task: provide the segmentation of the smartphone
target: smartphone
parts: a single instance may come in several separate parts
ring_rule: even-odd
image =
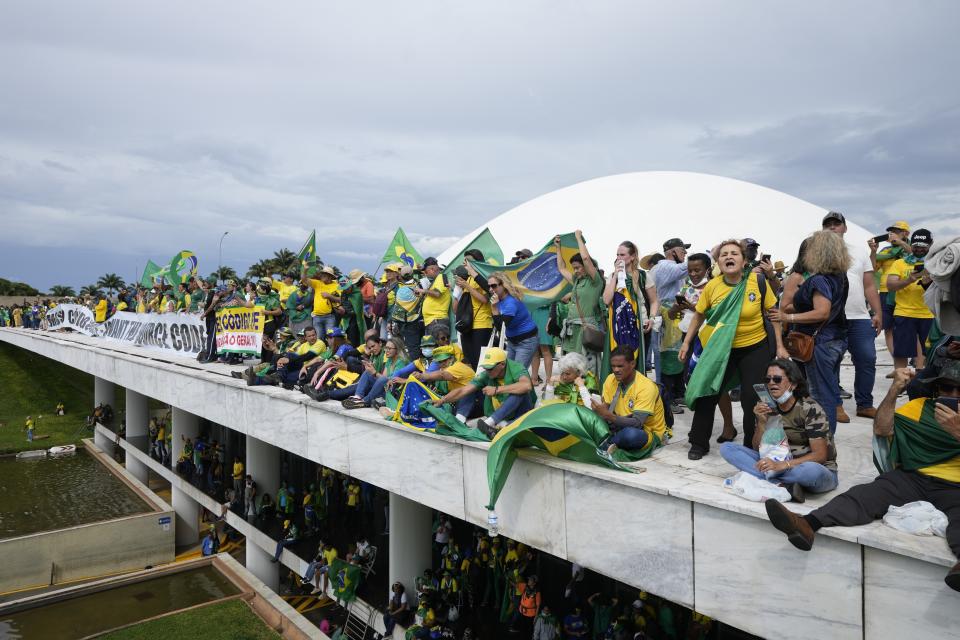
[[[685,304],[686,300],[685,296],[681,294],[677,294],[675,298],[677,303],[680,304]]]
[[[889,241],[889,234],[885,233],[886,234],[878,235],[873,237],[874,242],[878,244]]]
[[[935,401],[936,403],[944,405],[956,412],[960,411],[957,406],[960,406],[960,398],[952,397],[937,397]]]
[[[753,388],[761,402],[765,403],[771,410],[777,410],[777,404],[770,393],[765,384],[754,384]]]
[[[922,263],[918,263],[914,265],[913,270],[916,273],[920,272],[924,270],[924,264]]]
[[[760,258],[761,262],[770,262],[771,260],[771,254],[762,254]]]

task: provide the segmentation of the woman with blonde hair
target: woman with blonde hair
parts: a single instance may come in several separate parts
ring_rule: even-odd
[[[813,357],[805,365],[811,395],[823,408],[829,422],[831,434],[836,431],[837,409],[841,402],[837,371],[844,352],[847,329],[844,309],[848,291],[847,273],[851,259],[842,237],[830,231],[818,231],[807,238],[802,260],[805,271],[808,275],[787,305],[778,310],[772,310],[769,314],[770,320],[790,324],[793,330],[809,335],[814,339]]]
[[[653,320],[659,313],[660,302],[655,287],[652,283],[648,286],[645,273],[640,267],[637,246],[627,239],[618,246],[614,269],[607,282],[602,295],[603,304],[608,307],[609,337],[611,349],[621,345],[629,346],[637,352],[638,369],[642,374],[646,369],[648,340],[643,339],[652,329]],[[649,313],[646,308],[647,298],[650,304]]]
[[[507,341],[507,358],[521,364],[528,369],[539,344],[537,326],[530,313],[522,302],[522,294],[511,281],[501,274],[495,274],[486,279],[491,292],[490,303],[494,318],[500,317],[503,323]]]
[[[709,452],[709,441],[714,425],[714,415],[720,396],[735,384],[738,376],[741,390],[740,401],[743,410],[744,443],[753,443],[756,420],[753,409],[759,399],[752,385],[763,383],[768,362],[775,356],[770,342],[771,332],[776,343],[776,357],[786,357],[778,322],[769,330],[762,314],[776,305],[777,299],[771,287],[760,280],[760,275],[746,270],[745,248],[741,240],[730,239],[718,245],[717,262],[720,273],[705,286],[697,303],[678,356],[681,361],[687,361],[693,339],[699,335],[704,347],[689,382],[685,399],[688,407],[695,409],[689,437],[691,447],[687,458],[698,461]],[[699,331],[706,321],[704,332]]]

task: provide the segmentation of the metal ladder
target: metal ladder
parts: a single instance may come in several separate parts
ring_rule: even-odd
[[[377,614],[375,609],[355,598],[347,607],[348,615],[344,624],[344,632],[346,637],[350,640],[365,640],[369,629],[370,629]]]

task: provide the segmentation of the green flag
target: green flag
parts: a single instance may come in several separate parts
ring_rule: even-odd
[[[890,450],[889,460],[896,466],[908,471],[915,471],[921,468],[945,462],[960,455],[960,444],[955,437],[943,429],[937,421],[935,415],[935,400],[928,398],[917,398],[900,407],[894,415],[894,430]]]
[[[478,429],[474,428],[472,429],[462,422],[458,420],[454,414],[448,410],[442,407],[438,407],[429,402],[423,402],[420,407],[422,411],[436,419],[436,425],[433,432],[440,435],[447,435],[473,441],[487,442],[490,440]]]
[[[696,400],[702,397],[719,394],[723,380],[740,316],[746,286],[749,278],[745,275],[736,287],[716,306],[708,310],[704,326],[700,334],[702,340],[706,329],[709,339],[698,359],[687,386],[685,402],[690,409],[694,409]],[[739,384],[739,377],[735,375],[726,388],[733,388]]]
[[[357,565],[345,562],[343,559],[338,558],[333,561],[330,571],[331,581],[335,597],[339,601],[346,603],[356,599],[356,591],[362,577],[362,569]]]
[[[452,275],[454,269],[463,263],[464,255],[467,250],[474,249],[481,251],[484,257],[484,262],[494,265],[504,265],[504,258],[502,250],[497,242],[488,228],[484,228],[478,235],[459,252],[455,258],[450,261],[444,272],[448,277]]]
[[[488,485],[490,494],[488,508],[492,510],[503,488],[517,455],[515,448],[520,447],[536,447],[554,456],[576,461],[596,464],[628,471],[598,447],[609,435],[609,429],[605,421],[592,411],[578,405],[560,402],[544,405],[525,414],[516,421],[500,430],[493,440],[487,456]]]
[[[153,277],[160,272],[161,268],[150,260],[148,260],[140,280],[140,285],[145,288],[151,288],[153,285]]]
[[[412,267],[422,263],[423,259],[410,242],[402,228],[398,228],[390,244],[384,254],[381,260],[381,264],[393,263],[398,262],[406,264]]]
[[[317,258],[317,253],[315,230],[310,233],[310,235],[299,252],[298,257],[301,264],[305,261],[310,262]]]
[[[511,280],[523,294],[523,302],[530,309],[548,305],[560,298],[571,290],[570,284],[563,278],[557,266],[556,256],[557,250],[552,240],[537,253],[525,260],[507,265],[495,265],[487,263],[470,262],[478,273],[485,278],[496,274]],[[568,265],[570,258],[579,251],[578,244],[573,233],[561,235],[560,253]]]

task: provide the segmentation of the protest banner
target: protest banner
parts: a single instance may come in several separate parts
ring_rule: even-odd
[[[48,311],[46,315],[49,330],[70,329],[91,336],[98,334],[94,314],[92,310],[82,305],[72,304],[61,304]]]
[[[218,310],[216,314],[216,346],[218,354],[232,353],[241,354],[259,355],[262,347],[262,337],[265,320],[264,309],[261,305],[252,308],[238,307],[228,307]]]

